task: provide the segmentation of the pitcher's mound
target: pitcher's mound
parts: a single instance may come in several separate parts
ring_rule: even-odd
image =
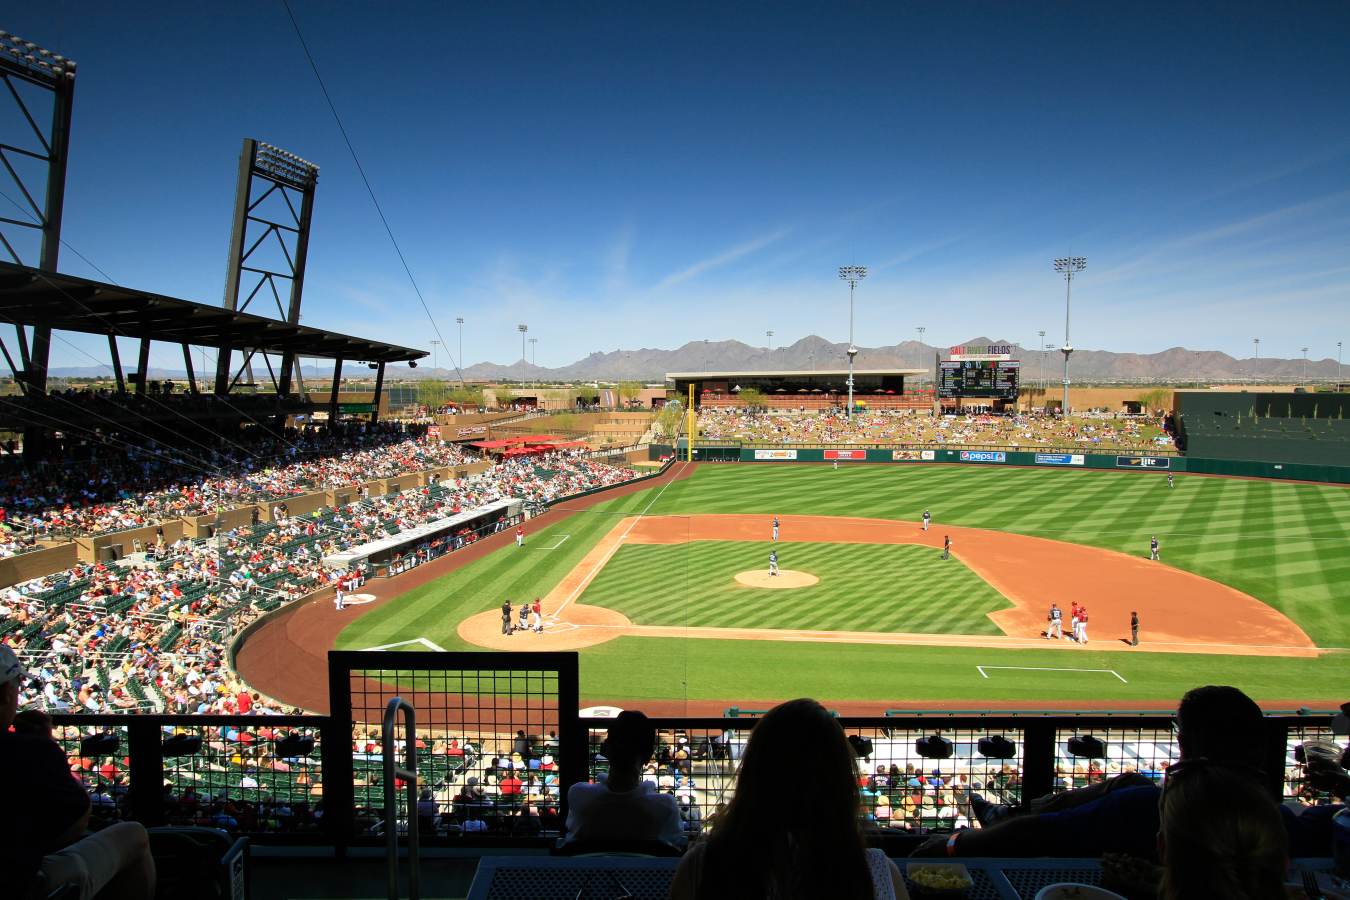
[[[736,582],[749,587],[779,589],[801,588],[817,584],[820,579],[816,576],[806,572],[790,570],[780,570],[777,575],[769,575],[766,569],[758,569],[739,573],[734,576]]]

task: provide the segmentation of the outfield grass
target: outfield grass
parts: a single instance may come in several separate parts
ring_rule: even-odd
[[[1003,633],[986,615],[1012,604],[957,559],[942,560],[935,549],[911,545],[742,542],[701,541],[681,544],[621,546],[581,597],[581,602],[619,610],[636,624],[997,635]],[[748,588],[734,581],[736,573],[765,567],[769,552],[776,546],[783,568],[808,572],[821,578],[818,584],[782,592]]]
[[[455,634],[457,623],[470,614],[545,594],[623,515],[716,513],[848,515],[915,520],[929,507],[936,522],[1008,530],[1144,555],[1150,533],[1158,535],[1167,562],[1247,592],[1288,614],[1322,647],[1350,647],[1350,488],[1181,476],[1172,491],[1157,474],[935,466],[844,466],[748,465],[702,466],[694,477],[609,501],[530,536],[526,549],[504,548],[355,621],[338,639],[340,649],[358,649],[422,636],[448,649],[474,649]],[[1172,703],[1183,688],[1206,680],[1233,683],[1259,698],[1341,701],[1350,676],[1350,654],[1338,653],[1312,659],[1136,653],[1025,651],[624,638],[582,651],[583,695],[593,698],[773,699],[802,694],[841,700],[969,699],[1046,700],[1046,674],[1000,672],[985,680],[975,665],[1067,666],[1117,669],[1128,680],[1068,674],[1052,697],[1066,699],[1154,699]],[[628,604],[640,604],[663,584],[649,578],[631,585]],[[543,551],[565,533],[570,537],[555,551]]]

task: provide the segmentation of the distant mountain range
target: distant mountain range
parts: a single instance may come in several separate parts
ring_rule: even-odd
[[[463,370],[463,378],[472,381],[660,381],[667,372],[846,369],[846,345],[812,335],[773,350],[736,341],[693,341],[671,351],[647,348],[594,353],[571,364],[556,368],[539,367],[520,360],[507,365],[479,361]],[[1336,359],[1307,360],[1297,359],[1239,359],[1218,351],[1199,351],[1178,347],[1151,354],[1124,353],[1076,348],[1071,359],[1071,378],[1076,382],[1157,383],[1216,382],[1325,383],[1340,377]],[[861,369],[926,367],[931,373],[937,353],[948,350],[913,341],[893,345],[860,348],[855,365]],[[1062,378],[1062,356],[1055,350],[1028,349],[1009,341],[977,337],[963,342],[966,347],[1011,343],[1014,357],[1024,361],[1023,383],[1044,379],[1054,383]],[[442,367],[433,370],[425,361],[415,369],[390,365],[386,379],[458,379],[458,372]],[[108,377],[109,368],[79,367],[50,369],[53,377]],[[344,377],[370,378],[372,372],[363,365],[344,366]],[[303,366],[304,378],[327,379],[332,368]],[[150,379],[183,379],[184,371],[150,369]],[[265,367],[254,370],[259,379],[266,379]]]

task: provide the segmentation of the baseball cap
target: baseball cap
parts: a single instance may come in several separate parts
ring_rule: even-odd
[[[0,645],[0,685],[6,684],[13,680],[19,680],[25,678],[27,674],[13,649],[5,645]]]

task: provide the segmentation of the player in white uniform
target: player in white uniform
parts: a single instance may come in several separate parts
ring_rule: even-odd
[[[929,510],[925,509],[922,515],[922,529],[925,533],[928,531],[931,520],[931,516]]]
[[[334,601],[336,610],[340,611],[345,608],[344,601],[344,593],[342,587],[340,586],[335,590]]]
[[[776,543],[779,539],[779,519],[775,516],[772,521],[772,540]]]
[[[1169,489],[1174,487],[1174,476],[1170,471],[1167,475],[1167,481]]]
[[[1159,543],[1156,536],[1152,536],[1150,543],[1150,559],[1155,561],[1160,560],[1160,550]]]
[[[1062,622],[1063,614],[1056,604],[1052,603],[1048,617],[1048,626],[1046,636],[1047,639],[1056,638],[1063,639]]]
[[[776,550],[772,550],[769,556],[769,576],[777,576],[779,572],[778,560]]]

